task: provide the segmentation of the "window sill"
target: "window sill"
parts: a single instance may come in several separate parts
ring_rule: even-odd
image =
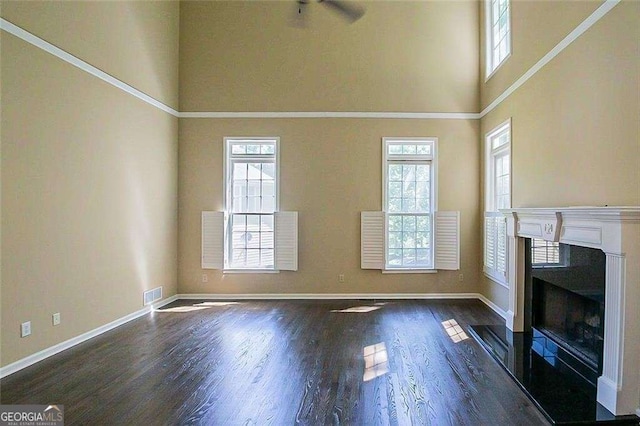
[[[509,287],[509,285],[507,281],[499,278],[486,271],[484,271],[484,275],[492,281],[499,285],[508,289]]]
[[[267,274],[278,273],[281,271],[274,269],[224,269],[222,274]]]
[[[511,54],[510,52],[490,73],[485,77],[485,83],[486,83],[493,77],[506,61],[510,58]]]
[[[402,269],[399,268],[395,269],[383,269],[382,272],[384,274],[396,274],[400,273],[419,274],[428,274],[435,273],[439,272],[435,269]]]

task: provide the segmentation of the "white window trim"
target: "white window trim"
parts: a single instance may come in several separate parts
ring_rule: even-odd
[[[507,36],[508,40],[509,51],[505,57],[497,64],[493,64],[493,34],[492,30],[493,24],[493,15],[491,7],[491,0],[485,0],[485,49],[486,47],[485,56],[485,83],[493,76],[512,55],[512,37],[511,0],[508,0],[508,32]]]
[[[383,137],[382,142],[382,149],[383,153],[382,158],[382,210],[385,214],[384,225],[384,264],[383,273],[432,273],[437,272],[435,261],[435,213],[438,211],[437,206],[438,189],[437,178],[438,174],[437,161],[438,138],[434,137]],[[394,161],[393,155],[389,157],[387,148],[388,144],[394,142],[402,143],[419,142],[429,142],[431,145],[431,154],[427,155],[417,155],[410,157],[418,161],[429,161],[431,173],[430,179],[431,209],[429,213],[431,226],[430,236],[431,254],[431,268],[418,267],[414,268],[402,267],[388,267],[388,236],[387,225],[388,221],[387,214],[388,196],[387,192],[388,178],[388,161]]]
[[[223,183],[224,199],[223,210],[225,214],[224,241],[224,263],[223,274],[232,273],[250,273],[248,274],[277,273],[281,272],[276,268],[275,261],[275,229],[274,232],[274,268],[230,268],[228,259],[229,251],[229,222],[227,218],[231,214],[230,209],[232,206],[232,195],[233,187],[231,184],[231,176],[229,168],[231,158],[230,147],[232,143],[247,142],[247,144],[265,142],[263,141],[275,142],[275,194],[276,192],[274,213],[279,212],[280,198],[280,137],[224,137],[223,150],[223,170],[224,178]],[[254,159],[260,159],[260,155],[256,154]]]
[[[500,213],[495,210],[494,199],[495,181],[493,161],[494,155],[505,151],[509,151],[509,204],[511,207],[512,199],[512,187],[513,183],[512,166],[512,152],[511,148],[512,134],[511,117],[497,126],[486,134],[484,144],[485,144],[484,179],[484,195],[483,232],[483,269],[484,275],[501,286],[508,288],[508,268],[509,262],[506,260],[506,270],[504,276],[496,270],[486,266],[485,252],[486,236],[485,219],[487,215],[491,216]],[[507,143],[495,149],[492,148],[492,140],[502,134],[506,129],[509,133],[509,138]],[[505,257],[509,254],[508,239],[505,243]],[[489,182],[494,182],[490,185],[489,186]]]

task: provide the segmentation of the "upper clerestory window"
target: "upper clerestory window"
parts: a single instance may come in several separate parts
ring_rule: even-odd
[[[509,0],[486,0],[486,37],[487,41],[486,58],[486,74],[487,80],[510,55],[511,51],[510,12],[510,4]]]

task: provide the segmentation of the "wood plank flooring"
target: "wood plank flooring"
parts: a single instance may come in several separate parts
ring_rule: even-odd
[[[546,420],[502,368],[466,332],[468,324],[498,324],[504,321],[478,301],[241,301],[237,303],[200,305],[203,301],[182,300],[0,380],[1,404],[64,404],[66,424],[127,425],[201,424],[208,425],[529,425],[547,424]],[[454,319],[469,338],[455,342],[455,330],[447,332],[442,323]],[[378,308],[369,312],[333,312],[354,307]],[[177,307],[188,312],[171,311]]]

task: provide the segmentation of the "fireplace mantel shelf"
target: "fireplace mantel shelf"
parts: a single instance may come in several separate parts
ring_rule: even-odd
[[[500,210],[507,218],[508,255],[509,307],[507,314],[507,327],[515,332],[524,331],[524,289],[525,285],[524,260],[525,238],[535,238],[567,244],[593,248],[602,250],[606,256],[604,354],[602,375],[598,380],[597,393],[599,402],[616,415],[640,413],[640,376],[640,312],[638,308],[640,301],[640,206],[577,206],[571,207],[517,208]]]
[[[569,216],[576,219],[580,218],[589,220],[610,221],[640,221],[640,206],[572,206],[570,207],[546,207],[542,208],[530,207],[506,209],[502,209],[501,212],[506,215],[516,214],[522,216],[540,217],[553,216],[559,213],[565,216]]]

